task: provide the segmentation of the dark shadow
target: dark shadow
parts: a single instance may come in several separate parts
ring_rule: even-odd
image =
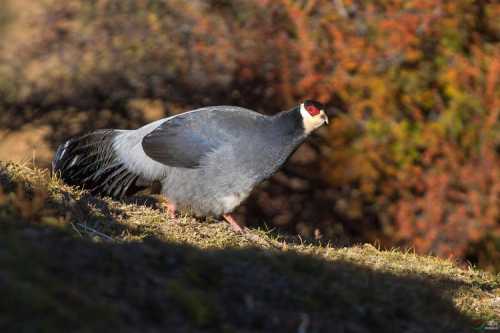
[[[81,83],[77,86],[71,86],[72,93],[55,98],[52,90],[38,90],[28,97],[20,102],[9,103],[2,100],[0,104],[2,111],[0,115],[0,128],[15,131],[30,123],[36,123],[40,125],[48,125],[50,129],[46,139],[54,149],[64,141],[73,136],[80,135],[89,131],[105,128],[134,129],[147,123],[146,118],[143,113],[130,107],[129,102],[135,99],[148,99],[165,101],[166,110],[164,116],[172,115],[167,105],[183,106],[186,111],[199,107],[213,105],[238,105],[257,110],[261,112],[274,113],[282,110],[283,106],[278,99],[264,99],[266,79],[258,77],[248,80],[243,80],[233,74],[235,78],[230,82],[223,85],[219,84],[200,85],[183,78],[161,77],[160,73],[156,74],[165,88],[160,93],[151,88],[140,92],[124,77],[122,72],[111,72],[109,73],[96,73],[92,82]],[[147,87],[151,82],[143,82]],[[114,94],[109,92],[116,91],[121,92]]]
[[[450,298],[451,293],[464,284],[446,279],[434,279],[413,275],[401,276],[387,272],[381,272],[349,261],[339,260],[332,262],[290,252],[271,252],[258,249],[239,249],[203,250],[190,246],[170,243],[151,237],[142,242],[118,243],[99,243],[73,237],[68,232],[51,227],[2,221],[0,225],[1,232],[2,270],[0,277],[0,287],[3,291],[0,303],[0,327],[4,332],[17,331],[31,332],[48,331],[101,331],[105,329],[123,332],[196,332],[207,331],[222,332],[297,332],[301,325],[308,332],[471,332],[471,320],[457,311]]]

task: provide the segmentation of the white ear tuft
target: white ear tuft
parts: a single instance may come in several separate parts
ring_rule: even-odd
[[[306,134],[310,134],[313,131],[321,126],[326,122],[325,119],[327,119],[325,112],[322,109],[318,115],[313,116],[307,111],[305,106],[303,102],[300,105],[300,113],[302,117],[304,127],[305,131]]]

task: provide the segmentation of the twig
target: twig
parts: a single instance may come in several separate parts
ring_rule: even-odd
[[[113,241],[115,240],[111,237],[92,228],[83,224],[79,223],[77,225],[82,228],[86,231],[90,233],[92,233],[109,241]]]
[[[79,236],[83,236],[82,234],[75,225],[74,223],[71,223],[72,228],[76,231],[74,232],[77,232]]]
[[[308,314],[304,313],[303,312],[300,316],[301,318],[301,322],[297,330],[297,333],[307,333],[308,328],[310,323],[310,319]]]

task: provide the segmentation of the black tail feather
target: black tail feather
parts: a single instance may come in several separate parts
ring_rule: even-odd
[[[52,165],[53,172],[59,174],[63,181],[70,185],[76,185],[88,190],[95,195],[105,195],[118,198],[133,194],[145,188],[144,186],[140,185],[140,177],[128,170],[125,164],[120,160],[115,151],[113,145],[113,141],[120,132],[115,130],[100,130],[68,141],[58,147]]]

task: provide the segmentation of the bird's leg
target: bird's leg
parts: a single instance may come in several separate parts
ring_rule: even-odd
[[[240,234],[249,241],[259,243],[264,243],[267,245],[273,245],[268,241],[266,240],[261,238],[260,236],[250,233],[247,228],[242,228],[230,214],[224,214],[223,216],[225,220],[229,223],[232,229],[239,234]]]
[[[230,225],[233,230],[238,233],[242,233],[246,232],[244,230],[236,221],[230,214],[224,214],[223,216],[224,218]]]
[[[165,203],[163,203],[165,210],[169,218],[174,219],[176,216],[176,204],[169,201]]]

